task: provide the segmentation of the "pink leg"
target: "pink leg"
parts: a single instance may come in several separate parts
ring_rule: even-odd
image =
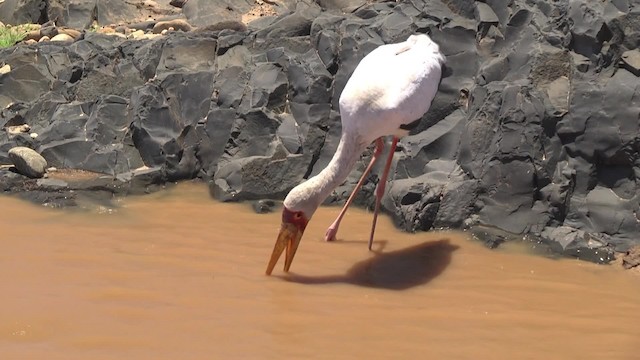
[[[361,187],[372,168],[377,159],[382,152],[384,147],[384,143],[382,138],[378,138],[375,142],[375,149],[372,155],[370,162],[361,177],[336,219],[330,226],[327,230],[325,237],[325,241],[335,241],[337,233],[340,223],[346,212],[348,208],[354,199],[357,192]]]
[[[377,186],[376,193],[376,201],[371,232],[371,233],[368,245],[369,250],[371,251],[372,247],[376,224],[380,206],[381,200],[384,194],[387,180],[397,143],[399,139],[394,135],[390,150],[383,172],[382,176]]]

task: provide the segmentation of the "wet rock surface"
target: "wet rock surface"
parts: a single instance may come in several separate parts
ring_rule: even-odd
[[[183,1],[32,1],[0,3],[0,21],[11,24],[30,22],[42,24],[26,42],[0,51],[0,62],[7,67],[0,77],[0,164],[10,164],[9,150],[20,145],[34,150],[59,171],[86,171],[97,175],[78,182],[51,177],[35,180],[0,167],[0,188],[40,203],[77,207],[79,192],[104,202],[115,196],[153,191],[178,180],[201,179],[210,183],[212,196],[225,201],[281,200],[294,185],[320,171],[330,160],[340,137],[339,95],[360,59],[380,44],[402,40],[416,32],[428,32],[447,57],[447,67],[436,98],[416,129],[400,142],[383,208],[407,232],[440,228],[495,228],[498,232],[486,232],[486,243],[496,245],[510,237],[502,234],[527,235],[565,255],[603,262],[639,243],[640,171],[639,141],[640,86],[638,54],[640,11],[628,1],[495,2],[433,1]],[[326,204],[343,204],[368,161],[369,152],[364,154],[348,180],[327,199]],[[356,199],[356,205],[371,207],[378,177],[375,170]],[[64,42],[37,42],[63,34]]]

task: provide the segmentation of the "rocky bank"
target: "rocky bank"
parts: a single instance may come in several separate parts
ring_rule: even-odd
[[[401,141],[383,205],[399,227],[410,232],[440,228],[468,228],[490,245],[524,237],[556,252],[600,262],[610,261],[615,251],[625,251],[640,243],[640,49],[640,9],[636,0],[539,0],[436,0],[432,1],[288,0],[89,1],[24,0],[0,3],[0,20],[6,24],[39,23],[45,31],[78,30],[68,41],[22,43],[0,51],[0,62],[10,67],[0,77],[0,163],[11,164],[9,150],[18,146],[34,149],[51,166],[44,178],[26,177],[7,165],[0,170],[0,189],[49,206],[75,206],[82,196],[107,202],[112,196],[153,191],[170,182],[198,178],[209,182],[212,195],[222,201],[282,200],[292,187],[322,169],[333,155],[340,133],[339,94],[359,60],[378,45],[403,40],[413,33],[429,33],[447,57],[447,69],[431,108],[411,135]],[[345,200],[369,159],[366,153],[346,183],[337,189],[326,203],[337,204]],[[374,171],[356,202],[361,206],[372,206],[377,176]],[[165,35],[133,38],[120,28]],[[159,27],[157,23],[170,20],[179,25]],[[112,33],[94,28],[113,28]]]

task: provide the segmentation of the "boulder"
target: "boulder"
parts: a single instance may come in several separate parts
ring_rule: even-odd
[[[607,263],[614,259],[615,255],[609,239],[606,235],[600,235],[590,234],[580,230],[566,226],[544,228],[541,235],[543,241],[551,245],[554,250],[564,255],[599,263]]]
[[[25,147],[15,147],[9,150],[8,155],[16,169],[20,173],[31,178],[40,178],[44,176],[47,166],[47,161],[39,153],[32,149]]]
[[[200,27],[214,24],[222,21],[233,20],[240,20],[242,15],[248,12],[253,5],[254,1],[250,0],[218,0],[214,1],[206,0],[190,0],[181,6],[183,12],[190,24]]]
[[[178,14],[179,10],[164,2],[147,1],[143,3],[119,0],[68,0],[64,1],[56,0],[51,1],[46,1],[47,5],[42,16],[48,20],[54,21],[58,25],[63,25],[71,28],[80,29],[85,29],[90,27],[95,20],[100,25],[104,25],[124,23],[135,23],[152,17],[161,16],[169,16]]]
[[[212,196],[221,201],[238,201],[277,198],[282,198],[295,186],[301,182],[308,166],[308,162],[305,156],[299,155],[292,155],[281,157],[277,155],[273,157],[255,156],[245,157],[229,161],[220,167],[210,184]]]
[[[44,0],[8,0],[0,3],[0,22],[7,24],[14,25],[34,23],[39,23],[42,19],[46,19],[46,13],[48,1]]]

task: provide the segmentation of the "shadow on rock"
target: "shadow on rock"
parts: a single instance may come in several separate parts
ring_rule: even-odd
[[[447,238],[442,240],[425,242],[408,248],[385,253],[377,252],[373,257],[357,263],[345,275],[333,275],[313,277],[291,273],[287,276],[283,276],[283,280],[299,283],[308,284],[347,283],[367,287],[394,290],[404,290],[425,284],[441,274],[450,264],[452,253],[460,247],[451,244]]]

